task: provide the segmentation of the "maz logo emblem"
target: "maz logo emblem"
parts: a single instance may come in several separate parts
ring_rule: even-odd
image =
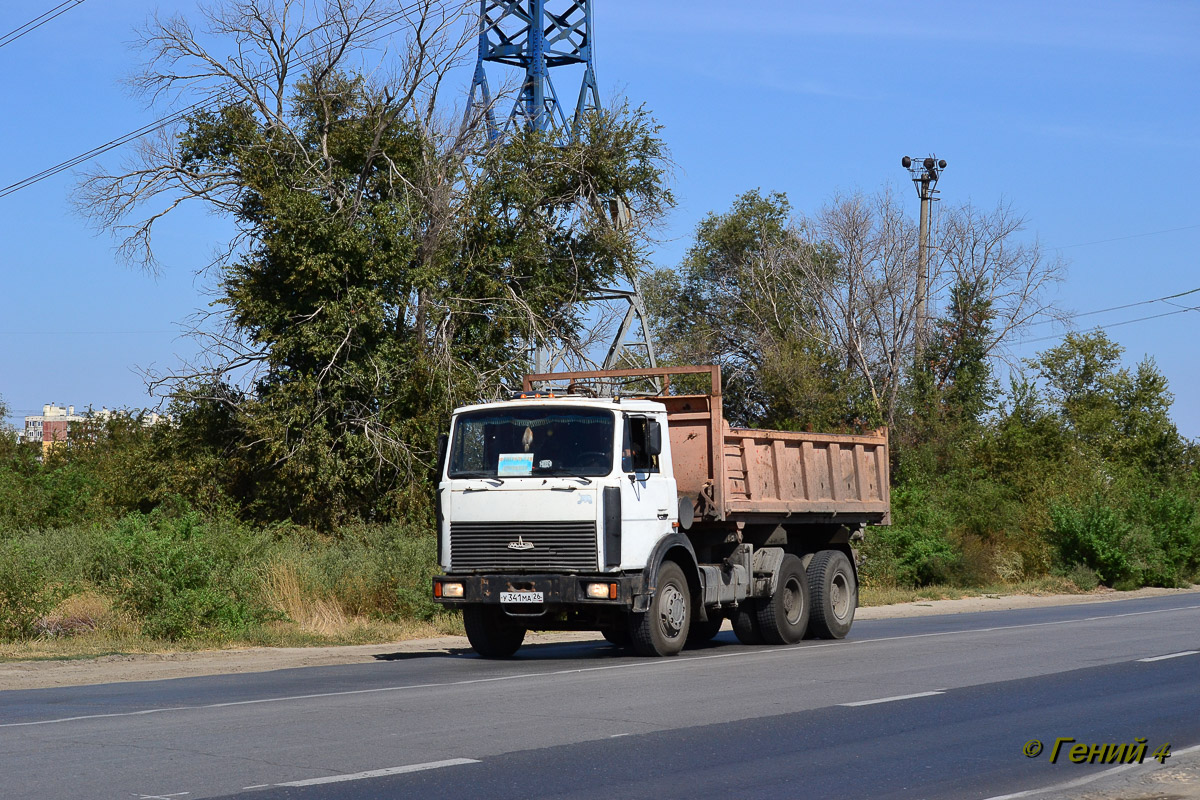
[[[519,536],[517,541],[508,543],[507,548],[511,550],[522,551],[534,549],[535,545],[529,542],[525,542],[521,536]]]

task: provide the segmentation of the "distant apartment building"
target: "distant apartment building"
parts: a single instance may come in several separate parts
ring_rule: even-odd
[[[44,404],[42,415],[24,417],[25,425],[21,438],[25,443],[40,443],[44,454],[48,452],[56,443],[67,441],[71,423],[96,422],[103,422],[117,415],[126,415],[131,412],[110,410],[106,408],[86,414],[76,414],[75,406],[60,407],[53,404]],[[146,413],[142,420],[143,425],[150,426],[165,420],[166,416],[155,413]]]

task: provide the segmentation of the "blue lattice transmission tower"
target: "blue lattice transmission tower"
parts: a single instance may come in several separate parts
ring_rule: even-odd
[[[584,114],[600,106],[593,59],[592,20],[593,0],[480,0],[478,59],[470,94],[469,113],[485,114],[489,138],[496,140],[514,126],[524,126],[535,130],[558,132],[565,141],[575,137]],[[506,65],[523,71],[521,89],[509,115],[502,124],[498,124],[485,64]],[[584,66],[582,79],[572,114],[568,117],[550,74],[558,67]]]
[[[552,133],[563,145],[577,138],[585,114],[600,108],[594,62],[592,13],[595,0],[480,0],[478,57],[467,109],[468,121],[481,114],[490,140],[495,143],[516,127]],[[630,360],[630,353],[640,352],[651,367],[657,363],[646,320],[647,316],[635,275],[629,275],[630,288],[605,288],[587,297],[589,302],[625,304],[624,312],[603,364],[608,369]],[[497,122],[496,99],[488,82],[488,64],[522,70],[520,90],[504,123]],[[555,68],[583,66],[582,77],[572,114],[569,119],[551,75]],[[568,348],[543,341],[535,348],[538,373],[554,369],[568,353]],[[599,198],[613,225],[622,229],[631,223],[629,209],[623,198]],[[569,70],[559,70],[560,77],[568,74]],[[635,357],[630,363],[640,367]]]

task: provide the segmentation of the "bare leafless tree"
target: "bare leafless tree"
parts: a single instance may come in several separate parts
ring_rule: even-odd
[[[1028,225],[1028,219],[1002,200],[991,212],[983,212],[970,203],[949,209],[943,216],[937,231],[935,277],[943,298],[952,284],[969,290],[971,300],[985,300],[992,314],[990,335],[985,343],[986,354],[1004,358],[1016,332],[1034,322],[1067,319],[1066,315],[1052,304],[1050,290],[1065,277],[1066,261],[1060,254],[1047,254],[1037,237],[1029,240],[1022,236]]]
[[[374,76],[373,99],[389,111],[375,116],[377,139],[398,114],[407,113],[438,135],[446,127],[438,117],[438,93],[448,72],[463,61],[471,37],[464,4],[435,0],[328,0],[322,4],[300,0],[239,0],[200,8],[204,26],[197,29],[185,16],[153,17],[139,35],[145,62],[128,82],[157,107],[168,106],[179,114],[175,121],[144,140],[119,171],[99,167],[86,174],[77,197],[77,208],[99,227],[117,235],[121,254],[150,271],[157,268],[151,236],[157,222],[184,203],[199,201],[213,211],[235,214],[247,189],[234,170],[199,170],[185,163],[178,142],[181,115],[244,105],[274,137],[293,140],[292,155],[306,159],[311,176],[327,176],[327,187],[343,205],[360,202],[363,185],[334,186],[326,139],[315,148],[304,146],[289,102],[300,80],[311,83],[324,104],[337,101],[339,90],[332,77],[347,72]],[[459,140],[440,148],[440,154],[463,154]],[[242,231],[229,248],[236,250],[252,232]],[[477,133],[476,126],[466,126],[459,134],[465,139]]]
[[[916,317],[917,230],[891,191],[874,194],[838,195],[813,215],[796,217],[785,236],[769,240],[749,262],[744,276],[731,276],[726,290],[756,320],[762,337],[751,346],[761,352],[780,336],[813,340],[835,355],[864,382],[879,414],[888,424],[894,422],[900,391],[912,364]],[[935,309],[953,284],[964,285],[989,304],[993,317],[984,355],[1001,356],[1016,332],[1034,320],[1056,314],[1047,291],[1063,276],[1063,260],[1046,256],[1038,243],[1021,240],[1026,220],[1004,203],[988,214],[968,205],[949,210],[936,232],[931,304]]]

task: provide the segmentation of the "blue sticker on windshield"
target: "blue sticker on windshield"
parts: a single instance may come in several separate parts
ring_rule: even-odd
[[[497,469],[497,476],[512,476],[531,475],[533,467],[533,453],[517,453],[515,454],[500,454]]]

